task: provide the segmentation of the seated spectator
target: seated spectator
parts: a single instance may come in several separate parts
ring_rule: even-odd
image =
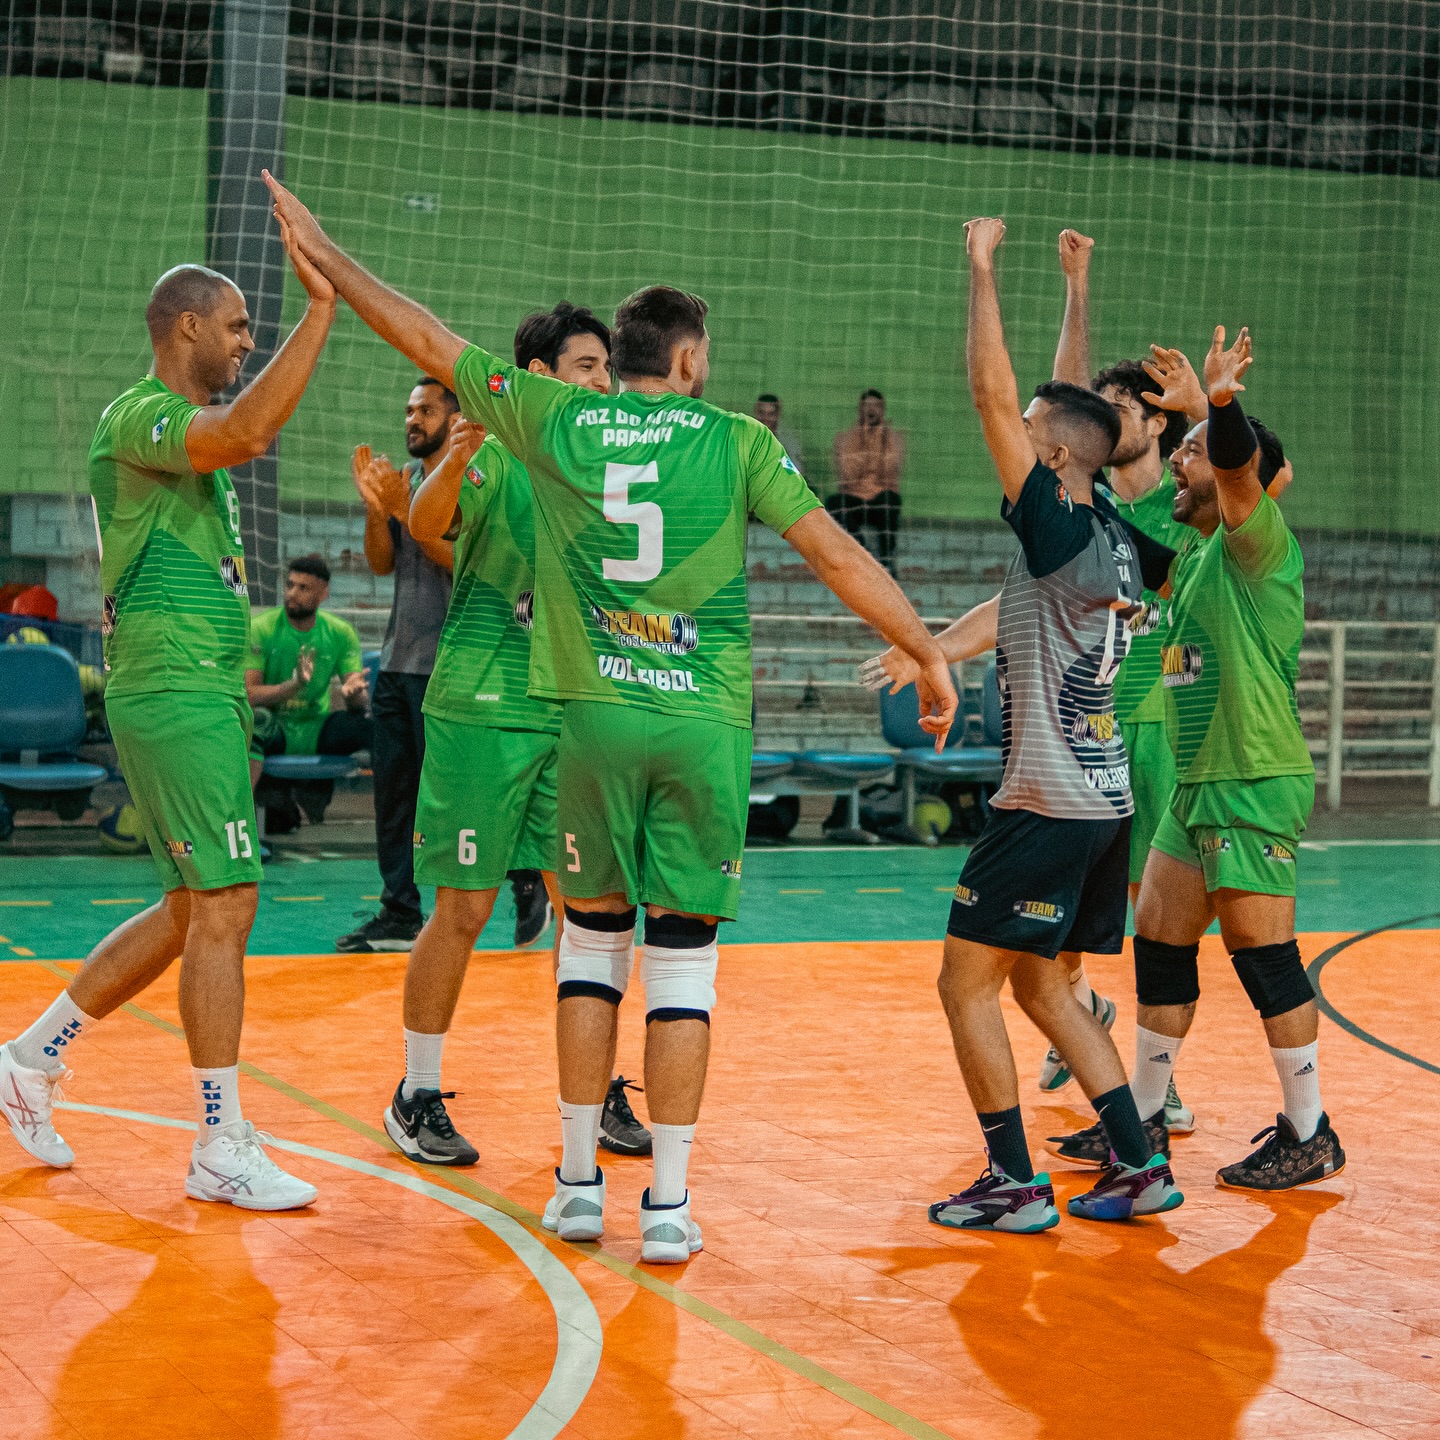
[[[247,695],[257,717],[252,748],[264,755],[348,755],[371,746],[372,721],[365,714],[368,698],[358,636],[352,625],[320,607],[329,595],[330,568],[322,556],[311,554],[289,562],[283,606],[251,617],[250,654],[245,679]],[[297,828],[301,806],[312,823],[320,823],[333,792],[333,781],[313,781],[290,787],[266,786],[267,832],[281,834]],[[338,677],[346,709],[331,713],[331,677]]]
[[[782,423],[782,403],[777,395],[766,393],[759,396],[754,405],[753,416],[774,434],[797,469],[804,473],[804,463],[801,443],[794,431]]]
[[[904,436],[890,426],[886,418],[884,397],[878,390],[868,389],[859,398],[857,424],[836,436],[834,453],[838,490],[826,500],[827,508],[850,534],[861,540],[866,526],[875,532],[875,557],[894,575],[894,554],[901,506],[900,479],[905,456]]]

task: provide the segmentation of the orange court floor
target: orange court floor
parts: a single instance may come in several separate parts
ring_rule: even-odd
[[[650,1162],[608,1157],[608,1236],[600,1246],[564,1246],[538,1226],[559,1153],[548,955],[477,954],[445,1058],[452,1114],[483,1155],[469,1172],[420,1170],[385,1142],[379,1120],[402,1068],[399,956],[264,957],[250,960],[243,1099],[247,1114],[287,1148],[276,1158],[320,1187],[312,1210],[267,1217],[185,1199],[192,1099],[172,974],[83,1040],[59,1125],[79,1155],[71,1172],[42,1169],[0,1132],[0,1437],[183,1437],[315,1440],[934,1436],[1066,1440],[1102,1435],[1440,1438],[1440,931],[1400,930],[1364,937],[1304,935],[1307,962],[1326,953],[1321,1051],[1325,1099],[1349,1156],[1346,1172],[1320,1187],[1267,1198],[1216,1189],[1213,1175],[1274,1118],[1279,1092],[1259,1025],[1213,936],[1204,943],[1200,1013],[1177,1072],[1199,1129],[1173,1146],[1186,1205],[1163,1218],[1106,1226],[1071,1219],[1042,1236],[964,1234],[929,1225],[924,1207],[974,1179],[982,1153],[934,989],[939,943],[889,942],[725,946],[711,1080],[690,1173],[706,1249],[686,1267],[640,1267],[635,1210]],[[1094,1118],[1075,1088],[1044,1098],[1032,1084],[1045,1044],[1011,1004],[1007,1012],[1033,1145]],[[0,1034],[13,1033],[51,997],[69,966],[20,959],[0,965]],[[1115,1038],[1128,1064],[1134,1008],[1128,957],[1091,962],[1095,987],[1121,1001]],[[638,1075],[643,1013],[634,996],[622,1012],[620,1069]],[[1088,1185],[1086,1173],[1055,1169],[1061,1201]]]

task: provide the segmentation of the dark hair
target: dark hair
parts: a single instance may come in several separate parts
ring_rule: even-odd
[[[430,386],[439,389],[451,410],[459,410],[458,399],[454,392],[439,379],[429,375],[424,375],[415,382],[414,388]]]
[[[204,316],[212,314],[225,289],[238,289],[226,276],[210,268],[194,263],[174,267],[159,278],[152,290],[146,311],[146,321],[152,344],[157,345],[167,339],[182,314],[189,312]]]
[[[874,398],[880,400],[883,404],[885,400],[884,396],[878,389],[870,388],[862,392],[860,399]]]
[[[328,584],[331,578],[330,568],[324,557],[317,553],[313,553],[293,558],[287,565],[287,573],[300,573],[310,576]]]
[[[613,328],[612,367],[621,379],[665,377],[670,373],[675,345],[687,339],[699,340],[704,337],[708,304],[699,296],[667,286],[652,286],[631,295],[617,309]]]
[[[597,337],[609,353],[611,346],[611,330],[586,307],[579,307],[563,300],[548,312],[533,312],[522,321],[515,334],[514,341],[515,364],[525,370],[537,358],[552,372],[557,368],[561,355],[572,336],[589,333]]]
[[[1094,391],[1064,381],[1051,381],[1036,387],[1034,396],[1057,408],[1068,420],[1091,426],[1103,433],[1107,441],[1106,459],[1120,438],[1121,424],[1119,416],[1114,406]]]
[[[758,395],[756,402],[757,404],[764,403],[774,404],[778,406],[781,402],[778,396],[769,392]]]
[[[1263,489],[1267,490],[1285,463],[1284,451],[1280,439],[1264,423],[1252,416],[1247,416],[1250,426],[1255,435],[1260,452],[1259,465],[1259,478]]]
[[[1157,414],[1166,415],[1166,426],[1157,439],[1161,458],[1167,460],[1179,445],[1190,428],[1190,421],[1183,412],[1165,410],[1144,399],[1145,392],[1154,392],[1155,384],[1146,373],[1138,360],[1123,359],[1098,373],[1091,382],[1091,389],[1097,393],[1107,388],[1112,388],[1131,397],[1140,405],[1147,419]]]

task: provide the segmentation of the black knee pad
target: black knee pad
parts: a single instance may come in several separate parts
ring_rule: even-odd
[[[1297,940],[1291,940],[1274,945],[1236,949],[1231,956],[1232,962],[1246,992],[1262,1019],[1276,1018],[1315,1000],[1315,993],[1301,960]]]
[[[718,923],[708,923],[696,916],[668,913],[645,918],[644,943],[670,949],[699,949],[714,943],[718,935]]]
[[[563,1001],[569,998],[580,997],[598,998],[618,1008],[623,998],[623,994],[610,986],[597,981],[583,980],[567,980],[559,983],[557,987],[557,1001]]]
[[[1199,942],[1181,946],[1173,945],[1147,938],[1137,934],[1134,938],[1134,947],[1137,1001],[1140,1005],[1153,1007],[1195,1004],[1199,997],[1198,962]]]

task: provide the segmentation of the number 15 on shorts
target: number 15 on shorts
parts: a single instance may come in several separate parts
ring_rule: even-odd
[[[252,845],[248,830],[248,820],[228,821],[225,826],[230,859],[248,859],[252,857]]]

